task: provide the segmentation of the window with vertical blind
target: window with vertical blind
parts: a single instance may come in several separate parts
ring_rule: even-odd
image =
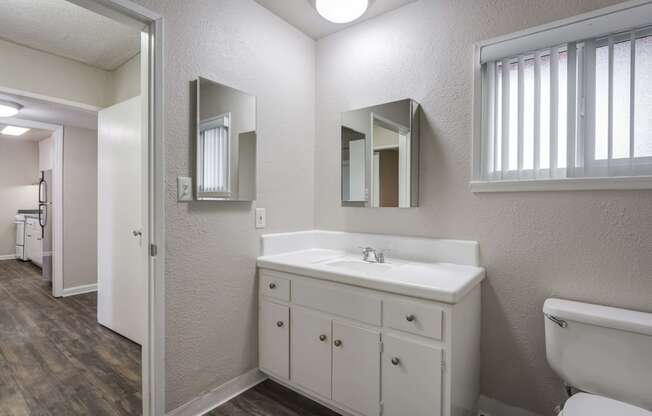
[[[471,184],[478,190],[515,190],[567,188],[652,188],[652,2],[637,0],[498,39],[482,43],[478,49],[479,66],[476,77],[476,136],[474,146],[474,178]]]

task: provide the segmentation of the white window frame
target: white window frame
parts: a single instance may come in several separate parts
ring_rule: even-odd
[[[632,0],[620,4],[511,34],[480,42],[474,45],[474,79],[472,165],[470,188],[472,192],[506,192],[539,191],[596,190],[621,190],[652,189],[652,176],[597,176],[596,171],[607,169],[618,169],[621,162],[630,167],[630,159],[616,160],[612,159],[610,162],[584,157],[585,164],[584,168],[590,170],[594,176],[568,177],[558,177],[565,170],[558,168],[549,174],[550,178],[536,179],[539,173],[548,173],[549,169],[534,169],[528,172],[528,179],[514,179],[508,170],[499,175],[488,178],[482,171],[484,165],[482,161],[483,131],[483,112],[491,111],[483,106],[485,99],[483,88],[483,78],[486,74],[482,69],[482,51],[485,47],[505,42],[515,44],[526,37],[535,38],[535,42],[541,40],[536,38],[541,33],[585,22],[597,18],[603,18],[602,24],[607,27],[614,22],[609,18],[620,11],[626,12],[639,6],[649,6],[652,0]],[[652,162],[652,158],[637,158],[634,163],[646,165]],[[560,38],[560,43],[574,40]],[[545,49],[551,45],[541,44],[541,48]],[[586,94],[582,88],[580,94]],[[519,165],[523,158],[519,157]]]

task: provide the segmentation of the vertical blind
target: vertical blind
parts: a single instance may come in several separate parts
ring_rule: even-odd
[[[208,122],[202,123],[200,129],[199,146],[200,162],[198,166],[200,183],[198,185],[200,192],[219,195],[229,195],[229,181],[229,122],[228,117],[219,117],[221,118]]]
[[[482,175],[484,180],[508,180],[577,177],[650,175],[652,171],[652,50],[652,30],[647,28],[579,41],[575,41],[484,62],[482,66],[482,134],[481,153]]]

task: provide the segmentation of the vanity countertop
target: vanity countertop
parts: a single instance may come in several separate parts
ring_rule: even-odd
[[[485,278],[485,270],[481,267],[440,262],[430,262],[396,259],[388,256],[385,263],[367,263],[362,261],[360,255],[345,251],[319,248],[315,248],[258,257],[257,265],[262,268],[283,272],[303,275],[319,279],[342,283],[409,296],[453,304],[458,302]]]

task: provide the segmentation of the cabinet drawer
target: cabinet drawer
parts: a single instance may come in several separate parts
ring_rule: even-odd
[[[355,320],[376,326],[380,326],[381,316],[381,299],[358,292],[350,288],[342,288],[335,284],[327,284],[307,282],[295,280],[293,283],[293,303]]]
[[[277,273],[270,271],[260,270],[260,294],[268,297],[277,299],[288,302],[290,301],[290,280]]]
[[[385,327],[403,331],[439,340],[443,339],[442,338],[443,309],[435,305],[431,305],[404,300],[388,299],[384,301],[383,316],[383,323]]]

